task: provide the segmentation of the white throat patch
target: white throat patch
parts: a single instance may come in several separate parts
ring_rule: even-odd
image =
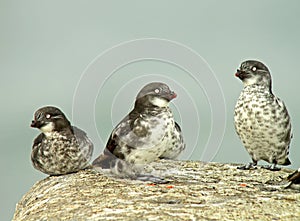
[[[164,107],[168,106],[168,102],[169,103],[166,99],[155,97],[152,99],[151,98],[151,103],[156,106],[160,107]]]
[[[51,122],[40,128],[40,130],[48,137],[49,135],[50,137],[53,132],[54,128],[54,124],[55,123]]]
[[[253,85],[251,84],[256,84],[258,80],[257,79],[256,77],[253,77],[249,79],[245,79],[244,83],[243,81],[244,85],[244,86]]]

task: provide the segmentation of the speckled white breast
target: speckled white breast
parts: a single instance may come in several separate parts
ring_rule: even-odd
[[[287,158],[289,144],[291,139],[291,129],[290,118],[283,102],[270,93],[266,87],[255,85],[250,85],[245,87],[241,93],[236,105],[235,108],[234,120],[236,131],[248,152],[255,161],[264,160],[271,163],[275,160],[279,163],[284,163],[286,156]]]

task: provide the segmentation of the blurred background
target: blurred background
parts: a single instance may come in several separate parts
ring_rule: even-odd
[[[218,136],[221,145],[213,147],[218,151],[211,161],[224,162],[247,163],[250,158],[235,133],[233,123],[233,109],[243,84],[233,76],[241,61],[251,58],[263,61],[270,68],[273,79],[273,92],[285,102],[291,115],[294,135],[290,151],[291,168],[299,168],[300,144],[299,111],[300,107],[296,91],[300,77],[298,71],[300,44],[300,23],[299,12],[300,2],[296,0],[284,1],[264,0],[242,1],[238,0],[216,1],[218,0],[173,1],[102,1],[64,0],[40,1],[36,0],[18,1],[0,0],[0,7],[0,74],[1,125],[0,130],[1,149],[0,162],[1,166],[0,211],[1,220],[11,220],[16,204],[33,184],[47,176],[32,168],[30,155],[33,138],[40,132],[29,127],[34,111],[43,105],[54,105],[62,109],[69,119],[87,132],[95,143],[93,159],[100,153],[112,129],[132,107],[137,92],[144,84],[154,80],[164,81],[179,94],[171,106],[182,127],[188,146],[181,159],[200,160],[209,139],[215,136],[211,124],[220,121],[220,129],[224,130],[224,136]],[[193,73],[201,79],[201,74],[214,76],[216,96],[223,97],[219,108],[221,119],[213,118],[210,102],[211,94],[207,93],[208,85],[196,85],[188,73],[176,66],[164,62],[147,60],[129,64],[116,70],[113,74],[99,71],[98,84],[85,93],[85,97],[91,95],[94,100],[93,106],[85,106],[84,100],[77,99],[83,78],[89,74],[91,67],[101,58],[101,54],[124,42],[144,38],[165,39],[182,44],[200,55],[204,60],[199,59],[207,73]],[[93,108],[93,116],[85,116]],[[93,119],[92,123],[84,119]],[[77,111],[80,105],[82,112]]]

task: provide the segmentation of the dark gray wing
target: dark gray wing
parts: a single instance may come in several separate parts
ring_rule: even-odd
[[[39,145],[42,141],[45,136],[42,132],[41,134],[38,135],[34,140],[33,144],[32,149]]]
[[[185,149],[185,144],[183,139],[183,135],[180,127],[177,123],[176,121],[175,124],[175,133],[178,133],[181,146],[182,146],[182,149]]]
[[[101,167],[106,168],[113,164],[118,159],[125,159],[124,153],[129,152],[133,149],[140,148],[150,148],[159,144],[162,140],[166,133],[162,120],[153,116],[149,118],[138,111],[134,109],[118,124],[112,132],[106,145],[104,152],[98,158],[93,161],[93,165]]]
[[[88,138],[87,134],[82,130],[74,126],[72,126],[73,131],[74,135],[76,138],[79,145],[79,149],[80,149],[83,155],[89,162],[92,156],[93,150],[94,149],[92,141]]]
[[[32,149],[31,156],[31,160],[33,164],[34,167],[39,170],[39,168],[42,168],[43,166],[43,165],[40,161],[38,156],[40,148],[41,148],[42,141],[45,137],[46,136],[42,133],[40,134],[34,139]]]
[[[161,143],[163,139],[166,134],[166,129],[164,124],[164,120],[154,116],[149,117],[145,115],[140,114],[136,118],[132,119],[129,117],[125,118],[120,124],[119,123],[112,133],[111,138],[117,144],[123,146],[125,145],[131,148],[145,148],[143,149],[151,148]]]

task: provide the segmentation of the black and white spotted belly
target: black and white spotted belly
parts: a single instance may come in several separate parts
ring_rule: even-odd
[[[268,92],[268,88],[257,85],[250,85],[245,87],[241,93],[236,105],[234,119],[236,130],[245,147],[251,156],[255,161],[264,160],[270,163],[276,162],[280,164],[284,163],[287,155],[291,137],[291,125],[289,115],[283,102],[272,94]]]
[[[182,151],[184,147],[182,136],[175,126],[173,115],[168,106],[162,109],[164,110],[155,111],[151,113],[144,113],[140,115],[138,119],[134,123],[133,130],[122,136],[121,131],[124,131],[124,126],[129,124],[128,122],[124,121],[117,127],[114,133],[122,139],[119,139],[119,144],[121,151],[124,155],[126,161],[135,164],[142,164],[149,163],[159,158],[168,158],[173,159],[177,157]],[[144,137],[140,135],[144,133]]]
[[[92,145],[89,140],[79,140],[74,136],[63,136],[56,132],[50,137],[46,137],[42,134],[39,136],[43,136],[40,142],[33,146],[32,155],[31,154],[33,164],[35,168],[47,174],[52,175],[56,175],[65,174],[69,173],[76,172],[89,166],[89,161],[91,157],[92,150],[90,145]]]

